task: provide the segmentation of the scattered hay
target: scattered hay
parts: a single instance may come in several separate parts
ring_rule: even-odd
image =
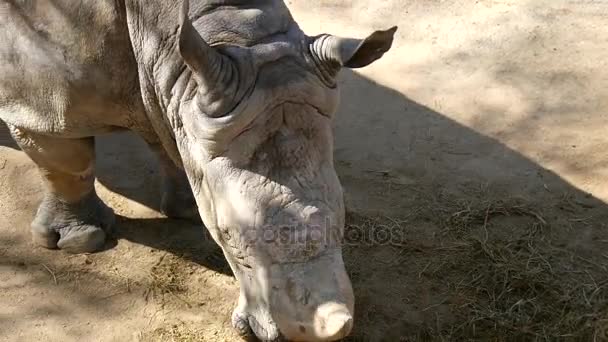
[[[450,214],[445,223],[446,231],[462,233],[466,234],[471,228],[481,226],[486,229],[491,219],[501,216],[508,217],[526,217],[534,219],[535,228],[541,228],[547,226],[547,222],[540,213],[535,210],[530,206],[520,201],[514,200],[507,201],[503,200],[487,200],[476,202],[457,202],[451,206],[458,208],[457,210]]]
[[[462,265],[457,268],[466,273],[465,277],[452,286],[452,291],[462,297],[468,298],[468,302],[458,309],[464,321],[458,326],[453,327],[449,334],[453,338],[467,339],[467,337],[486,338],[501,336],[503,341],[522,340],[532,340],[549,341],[566,338],[574,338],[581,341],[598,341],[608,338],[605,325],[608,318],[608,277],[599,270],[572,263],[572,259],[565,253],[555,254],[549,245],[530,244],[529,240],[522,239],[503,243],[487,243],[474,239],[462,257]]]
[[[149,287],[145,292],[145,297],[147,301],[150,298],[158,299],[158,297],[163,305],[166,303],[165,296],[170,295],[178,299],[191,308],[192,304],[188,302],[182,294],[187,291],[187,280],[185,275],[183,261],[175,256],[165,253],[151,269],[150,274],[151,279]]]
[[[537,219],[541,224],[546,225],[546,222],[541,215],[523,204],[507,204],[502,201],[488,202],[485,210],[481,211],[470,211],[466,214],[470,220],[476,221],[480,221],[483,216],[483,222],[487,223],[488,219],[494,216],[502,215],[507,216],[528,216]],[[464,213],[462,212],[452,215],[452,219],[455,219]]]
[[[444,306],[448,306],[453,317],[444,319],[434,313],[434,306],[419,306],[421,312],[425,312],[425,320],[413,330],[409,330],[410,337],[401,337],[405,341],[608,341],[608,270],[601,255],[583,257],[580,250],[568,249],[564,239],[574,237],[566,232],[574,232],[558,222],[574,222],[574,218],[545,217],[542,212],[552,213],[551,208],[531,204],[522,199],[503,198],[499,200],[491,199],[487,193],[464,196],[469,201],[461,201],[463,197],[443,193],[433,198],[420,199],[421,206],[408,217],[400,220],[389,219],[379,216],[370,217],[348,212],[346,232],[356,226],[372,232],[384,225],[392,231],[420,231],[420,227],[438,226],[434,240],[422,245],[419,237],[406,241],[400,248],[407,252],[417,248],[416,254],[404,253],[405,257],[389,265],[392,269],[422,256],[424,260],[414,274],[417,280],[409,279],[412,284],[425,284],[435,292],[441,291],[441,298],[435,297]],[[376,320],[370,312],[361,315],[365,319],[358,324],[385,324]],[[356,256],[371,261],[370,254],[364,254],[355,244],[351,249]],[[354,341],[364,337],[366,333],[362,330],[348,340]],[[355,286],[364,287],[356,281],[365,282],[365,277],[354,277]],[[386,329],[394,329],[398,326],[386,323]],[[589,217],[586,226],[595,221]]]
[[[572,341],[608,341],[608,274],[605,267],[590,260],[583,259],[571,251],[556,247],[545,233],[549,224],[539,211],[520,201],[486,201],[461,206],[446,217],[444,232],[455,233],[442,242],[448,246],[452,244],[455,248],[444,248],[442,257],[444,261],[435,274],[442,274],[458,280],[450,284],[451,295],[458,298],[467,298],[466,303],[452,308],[461,318],[460,323],[435,333],[441,336],[449,336],[448,340],[541,341],[567,340]],[[488,229],[490,220],[498,216],[513,217],[528,217],[528,221],[517,221],[517,234],[505,236]]]
[[[186,325],[182,321],[169,327],[162,327],[144,335],[139,338],[140,341],[153,342],[189,342],[210,341],[210,339],[207,331],[200,329],[195,329]]]
[[[398,219],[377,215],[371,217],[352,212],[347,213],[345,235],[345,251],[350,255],[345,258],[357,260],[353,265],[365,262],[378,266],[378,272],[393,270],[408,262],[406,269],[416,266],[411,254],[401,252],[418,248],[424,260],[408,281],[428,284],[430,289],[441,289],[441,307],[449,307],[451,317],[446,321],[434,312],[436,306],[418,306],[425,320],[409,332],[410,337],[400,339],[407,341],[608,341],[608,272],[602,260],[584,259],[580,253],[563,247],[560,240],[549,234],[562,228],[543,215],[543,210],[520,199],[507,199],[495,200],[482,196],[466,202],[446,195],[421,203],[419,208]],[[151,270],[152,281],[149,292],[155,295],[170,295],[178,297],[186,291],[183,261],[173,256],[163,256]],[[213,340],[213,332],[179,324],[155,330],[147,341],[178,341],[183,342]],[[420,242],[419,237],[406,240],[406,234],[416,228],[438,225],[436,240]],[[359,319],[359,326],[370,324],[386,324],[387,330],[397,327],[374,316],[382,315],[371,305]],[[363,285],[370,274],[359,275],[361,269],[352,266],[349,270],[355,287]],[[361,330],[346,340],[352,341],[367,340],[365,331]],[[378,240],[378,232],[390,235],[392,240],[385,242]],[[370,253],[387,247],[392,248],[386,253]],[[389,263],[381,259],[385,256],[395,258]]]

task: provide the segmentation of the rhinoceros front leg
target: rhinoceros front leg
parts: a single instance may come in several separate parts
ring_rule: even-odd
[[[106,239],[106,233],[114,222],[114,213],[98,197],[94,188],[94,168],[95,160],[94,137],[79,139],[65,139],[40,135],[10,126],[12,135],[21,148],[37,165],[43,178],[45,186],[45,193],[31,226],[33,241],[37,244],[47,248],[59,248],[70,253],[78,253],[93,252],[102,248]]]
[[[200,221],[198,210],[190,184],[184,171],[178,168],[161,146],[150,144],[150,148],[156,153],[159,162],[162,179],[162,193],[160,210],[163,214],[170,218],[185,219]]]

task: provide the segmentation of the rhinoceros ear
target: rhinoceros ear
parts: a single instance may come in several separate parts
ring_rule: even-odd
[[[191,70],[199,88],[198,93],[199,101],[204,108],[208,111],[207,114],[211,116],[220,116],[224,114],[226,107],[233,104],[226,103],[227,99],[233,98],[236,85],[234,84],[236,78],[237,68],[233,61],[228,57],[220,53],[216,48],[212,47],[201,37],[192,24],[188,16],[189,10],[189,0],[183,0],[180,22],[179,42],[178,44],[179,52],[190,70]]]
[[[311,47],[312,52],[322,61],[335,67],[361,68],[366,66],[379,59],[391,48],[397,28],[396,26],[386,30],[382,30],[376,31],[364,39],[345,38],[329,35],[321,35],[315,39]]]

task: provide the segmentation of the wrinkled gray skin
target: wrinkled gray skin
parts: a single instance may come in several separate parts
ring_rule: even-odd
[[[0,118],[8,124],[16,141],[38,166],[46,185],[45,197],[32,224],[32,237],[37,244],[74,253],[91,252],[103,247],[114,214],[94,193],[94,136],[127,128],[140,134],[158,154],[164,177],[163,212],[172,217],[189,217],[198,214],[222,249],[241,286],[239,302],[233,314],[233,324],[243,335],[252,332],[262,340],[290,339],[308,341],[332,341],[347,335],[353,326],[354,297],[341,255],[344,215],[342,189],[333,167],[331,122],[339,99],[335,79],[340,67],[360,68],[380,58],[391,46],[395,29],[376,32],[364,40],[338,38],[330,35],[307,37],[300,29],[281,0],[211,0],[192,3],[155,0],[0,0]]]

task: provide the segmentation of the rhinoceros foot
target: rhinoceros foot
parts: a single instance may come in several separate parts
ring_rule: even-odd
[[[197,206],[193,195],[189,187],[184,187],[179,190],[172,187],[165,187],[165,190],[162,196],[160,210],[166,217],[177,219],[184,219],[199,222],[201,221]]]
[[[170,218],[189,220],[197,222],[201,222],[201,218],[198,212],[198,208],[191,188],[185,173],[176,171],[168,175],[165,175],[163,182],[163,194],[160,205],[160,211],[166,216]]]
[[[184,219],[199,222],[201,221],[193,192],[185,172],[177,167],[174,162],[170,159],[165,151],[157,145],[151,144],[151,149],[156,152],[160,163],[162,178],[162,195],[160,209],[161,213],[170,218],[177,219]]]
[[[73,254],[94,252],[100,250],[104,245],[108,234],[115,220],[113,210],[108,207],[92,192],[77,203],[64,203],[51,194],[47,194],[40,206],[31,227],[32,235],[34,243],[43,247],[52,249],[57,248]]]

